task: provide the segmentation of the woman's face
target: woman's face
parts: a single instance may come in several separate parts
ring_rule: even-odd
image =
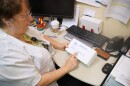
[[[15,29],[13,31],[13,33],[17,34],[21,34],[25,33],[28,29],[28,27],[30,23],[33,19],[30,13],[30,10],[29,10],[27,5],[25,1],[26,0],[23,0],[22,3],[22,10],[19,14],[15,15],[13,19],[15,20],[12,22],[13,28],[11,29]]]

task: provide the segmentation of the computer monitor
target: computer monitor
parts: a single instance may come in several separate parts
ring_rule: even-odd
[[[32,15],[35,16],[41,16],[50,17],[65,18],[73,18],[74,14],[74,8],[75,0],[29,0],[30,5],[31,7]]]

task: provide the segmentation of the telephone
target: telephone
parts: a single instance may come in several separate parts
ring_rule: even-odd
[[[108,41],[108,43],[106,47],[105,51],[110,53],[115,51],[119,51],[120,50],[122,46],[124,41],[124,37],[122,36],[118,36],[114,37]]]
[[[120,49],[120,53],[124,54],[128,53],[127,52],[130,48],[130,35],[123,44],[122,48]]]

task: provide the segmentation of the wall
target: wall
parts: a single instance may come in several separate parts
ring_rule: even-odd
[[[103,6],[103,5],[100,7],[99,8],[88,5],[81,3],[77,3],[78,6],[79,4],[80,9],[79,20],[80,18],[83,14],[84,8],[88,8],[92,9],[96,11],[95,16],[95,18],[100,19],[102,19],[104,23],[103,28],[101,33],[106,36],[110,38],[115,37],[113,36],[118,36],[119,35],[124,37],[125,39],[130,36],[130,19],[129,22],[126,24],[124,24],[113,18],[105,18],[104,13],[105,15],[106,6]],[[80,22],[79,23],[80,25]]]

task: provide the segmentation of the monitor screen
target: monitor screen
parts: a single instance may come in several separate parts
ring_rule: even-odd
[[[40,16],[51,17],[66,18],[73,18],[74,14],[74,8],[75,0],[29,0],[30,5],[31,7],[32,15],[35,16]]]

